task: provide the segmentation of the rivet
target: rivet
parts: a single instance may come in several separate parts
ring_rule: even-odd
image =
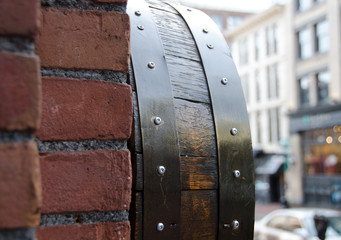
[[[232,225],[232,229],[235,231],[239,230],[240,226],[240,225],[239,221],[235,220],[233,220]]]
[[[221,83],[225,85],[229,84],[228,83],[228,79],[224,77],[224,78],[221,79]]]
[[[230,224],[225,224],[227,223],[223,224],[224,229],[225,228],[229,228],[230,226]]]
[[[157,228],[158,231],[163,231],[164,229],[164,224],[162,223],[158,223]]]
[[[209,49],[213,49],[215,47],[211,44],[207,44],[207,46]]]
[[[154,69],[155,67],[155,63],[154,62],[150,62],[149,61],[148,66],[150,69]]]
[[[159,117],[155,117],[154,122],[156,125],[160,125],[162,121],[163,120]]]
[[[209,33],[208,28],[204,28],[203,31],[204,33],[208,33],[208,31]]]
[[[141,12],[137,10],[136,12],[135,10],[135,15],[137,16],[141,16]]]
[[[166,170],[167,169],[163,166],[158,166],[157,170],[160,175],[164,175],[164,174]]]
[[[240,171],[239,170],[235,170],[234,169],[233,174],[235,178],[239,178],[241,175]]]
[[[234,136],[238,134],[238,129],[236,128],[232,128],[230,131],[230,133]]]
[[[143,25],[139,25],[136,27],[140,30],[144,30],[144,26]]]
[[[188,8],[187,11],[191,12],[192,10]]]

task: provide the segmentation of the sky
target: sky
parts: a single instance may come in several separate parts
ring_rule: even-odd
[[[185,5],[193,7],[211,7],[209,8],[215,7],[219,9],[226,10],[231,10],[242,11],[249,12],[247,11],[255,12],[259,12],[265,10],[275,3],[282,3],[285,1],[281,0],[177,0],[183,5]]]

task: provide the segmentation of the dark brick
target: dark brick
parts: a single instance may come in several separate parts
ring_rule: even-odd
[[[40,0],[0,0],[0,35],[16,35],[33,36],[37,32],[39,25],[39,20]]]
[[[103,223],[84,225],[70,225],[64,226],[42,227],[38,227],[36,236],[38,240],[73,240],[77,239],[86,240],[102,240],[106,239],[119,240],[130,240],[130,226],[129,222],[123,222],[121,223]]]
[[[35,142],[28,142],[26,143],[12,143],[0,144],[0,216],[0,228],[17,228],[38,226],[40,218],[41,198],[41,185],[39,161],[38,151]]]
[[[105,150],[97,151],[78,151],[41,153],[41,167],[43,198],[43,202],[42,213],[64,213],[77,212],[100,211],[125,210],[129,209],[131,194],[131,175],[130,154],[128,150],[115,151]]]
[[[99,81],[68,79],[54,78],[43,78],[43,108],[42,113],[41,126],[36,135],[41,141],[62,140],[111,139],[120,140],[129,138],[131,133],[132,119],[132,94],[130,86],[122,84],[109,82]]]
[[[42,26],[39,32],[36,44],[36,53],[40,56],[43,67],[62,68],[74,69],[72,68],[85,69],[112,70],[128,72],[130,53],[130,49],[129,18],[127,14],[112,12],[86,10],[64,9],[43,8],[42,13]]]
[[[5,52],[0,52],[0,94],[1,98],[0,105],[0,129],[11,130],[19,130],[36,129],[39,127],[39,123],[41,110],[41,82],[39,64],[39,58],[21,54],[17,54]]]

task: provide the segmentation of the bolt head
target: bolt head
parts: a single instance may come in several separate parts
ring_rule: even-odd
[[[212,44],[207,44],[207,46],[209,49],[213,49],[214,47],[214,45]]]
[[[135,15],[137,16],[141,16],[141,12],[137,10],[136,12],[135,10]]]
[[[238,129],[236,128],[232,128],[230,131],[230,133],[234,136],[238,134]]]
[[[155,67],[155,63],[154,62],[150,62],[149,61],[148,66],[150,69],[154,69]]]
[[[158,231],[163,231],[164,229],[164,224],[162,223],[158,223],[157,228]]]
[[[162,121],[163,120],[159,117],[155,117],[154,121],[155,125],[160,125]]]
[[[240,225],[239,221],[235,220],[233,220],[232,225],[232,229],[235,231],[239,230],[240,226]]]
[[[139,25],[136,27],[140,30],[144,30],[144,26],[143,25]]]
[[[224,77],[224,78],[221,79],[221,83],[224,85],[227,85],[228,83],[228,79]]]
[[[158,166],[157,170],[160,175],[164,175],[164,174],[166,170],[167,169],[163,166]]]
[[[240,171],[238,170],[234,170],[234,172],[233,173],[235,178],[239,178],[241,175]]]
[[[208,33],[209,32],[208,28],[204,28],[203,31],[204,33]]]

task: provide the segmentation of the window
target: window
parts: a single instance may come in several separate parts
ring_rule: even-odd
[[[327,102],[329,99],[329,91],[330,75],[328,71],[324,71],[316,74],[317,93],[318,98],[318,102],[321,103]]]
[[[295,229],[299,229],[303,227],[302,226],[298,218],[297,217],[287,216],[276,216],[269,220],[269,221],[267,224],[267,226],[291,232],[294,232]]]
[[[256,113],[257,123],[257,143],[261,144],[259,143],[261,143],[261,137],[262,139],[261,132],[262,132],[261,125],[262,121],[261,120],[261,113],[259,112]]]
[[[304,29],[303,29],[297,33],[298,52],[298,58],[301,59],[306,59],[312,56],[311,42],[310,31],[306,28]]]
[[[277,53],[277,51],[278,45],[277,47],[278,41],[278,30],[277,25],[274,25],[271,27],[266,28],[266,50],[267,56],[269,56]]]
[[[239,57],[240,65],[244,65],[248,63],[248,42],[246,38],[245,39],[239,42]]]
[[[268,66],[267,69],[267,80],[268,90],[267,95],[268,99],[275,99],[279,97],[279,88],[278,69],[278,64],[273,64],[275,65]]]
[[[227,23],[229,31],[230,30],[234,28],[240,24],[243,20],[243,18],[238,16],[231,16],[227,18]]]
[[[261,89],[260,76],[259,70],[256,70],[255,73],[255,87],[256,85],[255,93],[256,101],[260,101],[261,99],[261,91],[260,93]]]
[[[255,61],[259,60],[260,48],[260,37],[259,33],[256,33],[255,36],[254,41],[255,39]]]
[[[323,53],[328,51],[329,49],[329,39],[328,28],[328,24],[326,20],[324,20],[314,25],[315,44],[315,51],[319,53]]]
[[[274,143],[275,143],[279,142],[280,138],[280,130],[279,113],[279,109],[277,108],[273,109],[268,110],[269,131],[269,142]]]
[[[241,77],[241,81],[243,89],[246,102],[247,103],[249,103],[249,75],[245,74],[247,75],[245,75]]]
[[[327,128],[310,130],[302,133],[302,140],[304,157],[305,169],[305,173],[308,175],[319,175],[323,174],[328,175],[340,175],[341,171],[341,125],[337,125]],[[318,117],[322,118],[322,114]]]
[[[217,15],[212,15],[210,16],[215,23],[218,27],[220,31],[223,31],[224,26],[223,25],[223,18],[221,16]]]
[[[309,81],[309,76],[305,76],[299,79],[299,94],[300,102],[301,106],[308,106],[310,104],[309,89],[309,85],[310,79]]]
[[[300,12],[305,11],[309,9],[311,4],[310,0],[297,0],[296,4],[297,10],[298,11]]]

